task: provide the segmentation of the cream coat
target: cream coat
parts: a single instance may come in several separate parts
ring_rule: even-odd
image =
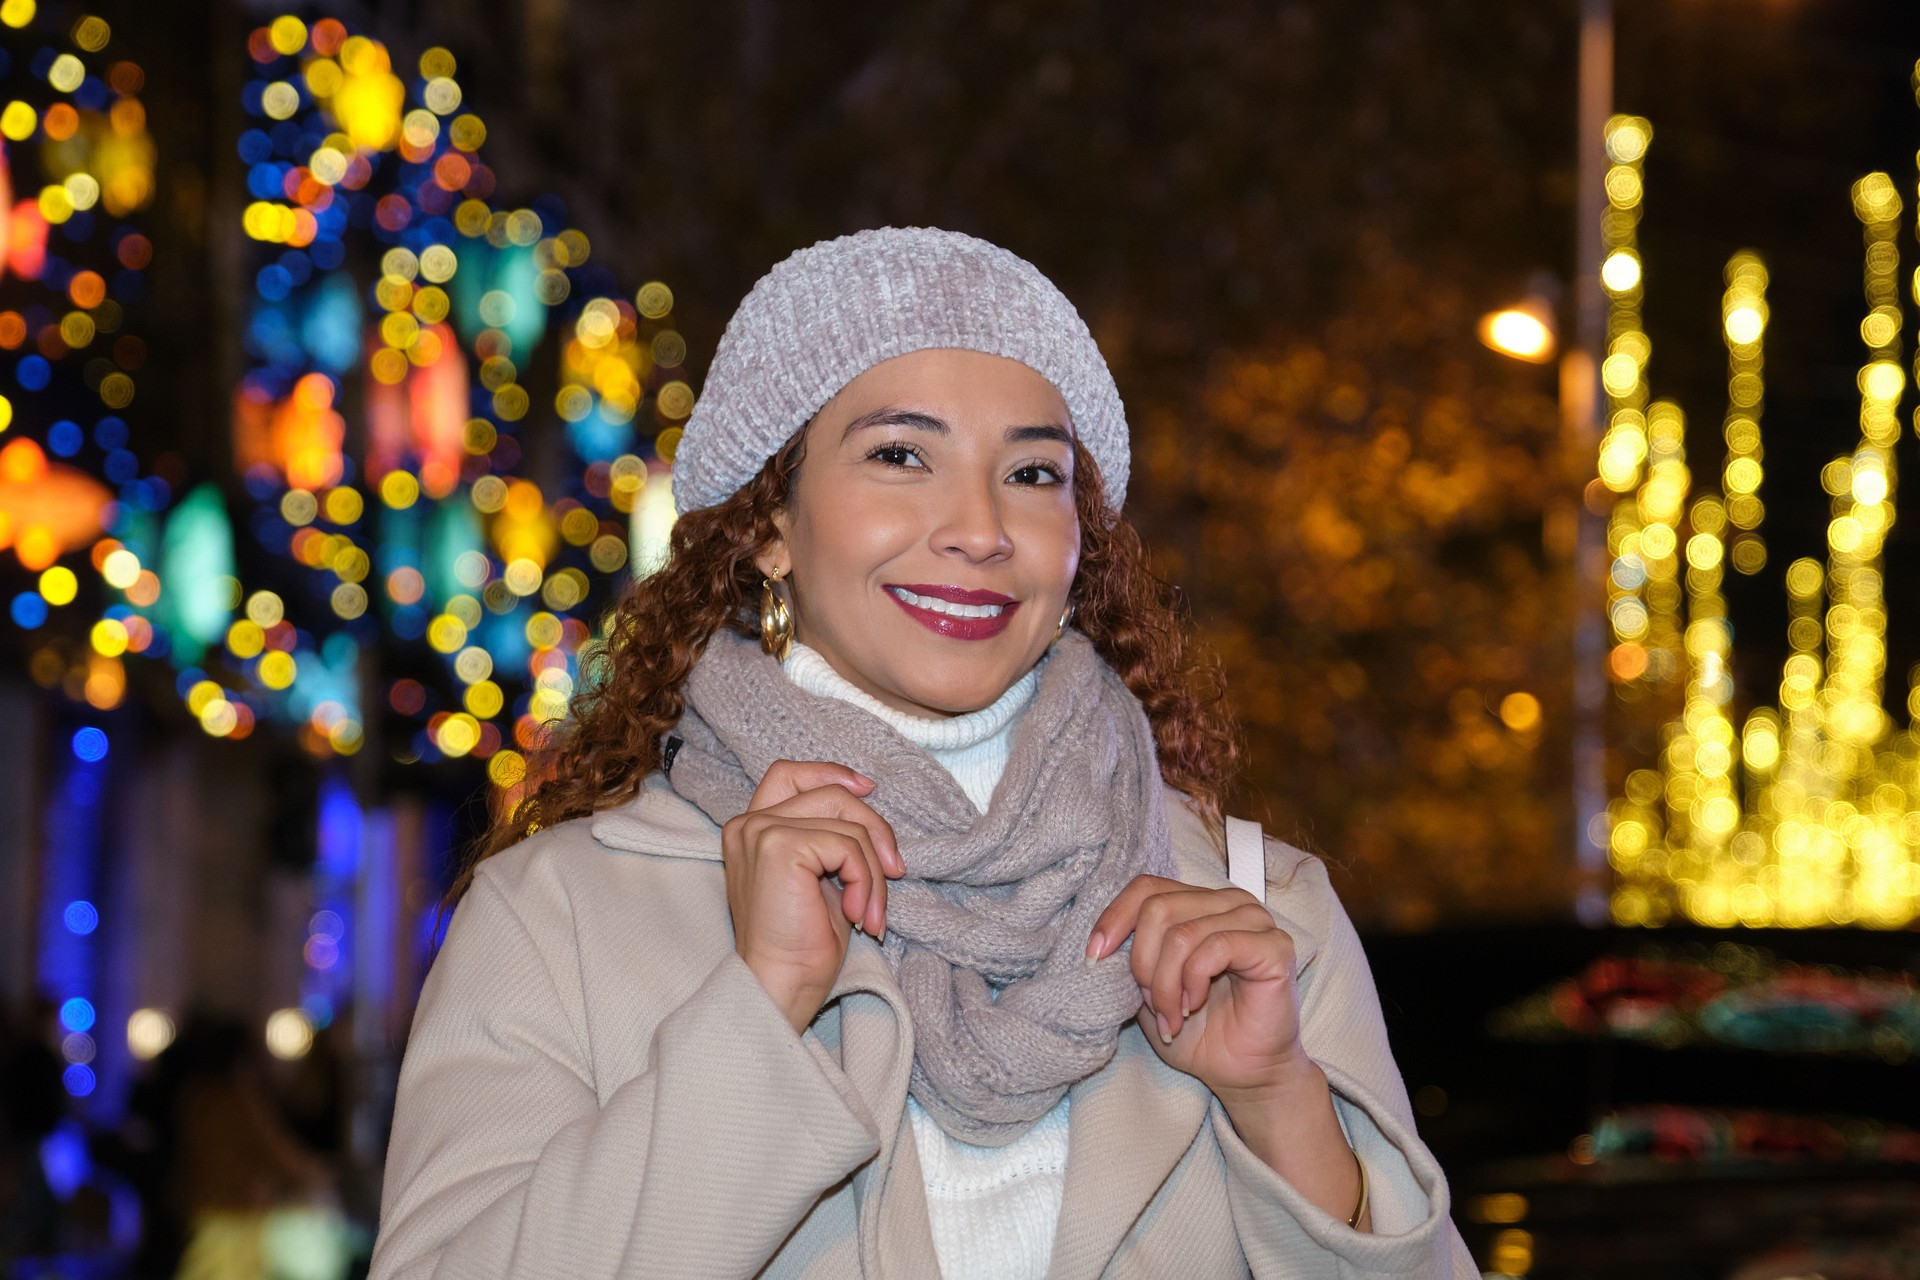
[[[716,825],[654,776],[629,805],[544,831],[485,863],[458,909],[422,992],[400,1078],[371,1280],[503,1277],[938,1277],[906,1098],[913,1034],[900,991],[875,943],[857,933],[826,1008],[798,1037],[733,949]],[[1062,1280],[1097,1277],[1478,1277],[1450,1219],[1447,1183],[1417,1135],[1361,946],[1317,859],[1268,840],[1269,907],[1297,944],[1303,1042],[1332,1083],[1338,1117],[1370,1172],[1374,1233],[1358,1233],[1314,1206],[1250,1152],[1203,1084],[1164,1065],[1131,1023],[1112,1063],[1071,1090],[1069,1164],[1049,1275]],[[1176,858],[1189,883],[1226,885],[1223,856],[1201,823],[1169,792]]]

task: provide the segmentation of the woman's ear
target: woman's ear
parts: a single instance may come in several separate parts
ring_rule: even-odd
[[[771,578],[791,572],[791,558],[788,553],[787,534],[789,523],[788,511],[782,508],[773,513],[771,519],[776,531],[774,536],[754,555],[754,562],[761,575]]]

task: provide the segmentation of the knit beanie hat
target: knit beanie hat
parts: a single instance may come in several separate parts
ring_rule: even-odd
[[[965,234],[930,228],[880,228],[824,241],[788,256],[758,281],[729,320],[674,459],[673,485],[676,504],[683,512],[720,504],[745,484],[830,398],[868,368],[895,356],[936,347],[964,349],[1016,359],[1047,378],[1062,395],[1076,436],[1099,466],[1109,508],[1120,510],[1129,476],[1129,435],[1123,407],[1113,377],[1087,326],[1070,301],[1034,266],[1009,251]]]

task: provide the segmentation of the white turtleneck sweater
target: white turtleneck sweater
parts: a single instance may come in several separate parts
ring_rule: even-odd
[[[923,1174],[934,1244],[944,1280],[1038,1280],[1046,1273],[1063,1194],[1068,1142],[1068,1099],[1064,1099],[1020,1138],[1002,1147],[980,1147],[953,1139],[909,1096],[907,1106]],[[913,717],[890,708],[842,678],[818,652],[797,643],[782,666],[793,683],[811,693],[848,702],[877,716],[947,769],[976,807],[984,813],[1006,763],[1013,723],[1033,698],[1039,669],[1027,673],[992,705],[969,714],[940,719]]]

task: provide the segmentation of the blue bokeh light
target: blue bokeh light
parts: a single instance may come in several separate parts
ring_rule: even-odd
[[[60,1006],[60,1022],[68,1031],[89,1031],[93,1026],[96,1019],[95,1009],[89,1001],[81,997],[71,997]]]
[[[72,1064],[67,1067],[62,1076],[63,1085],[72,1097],[86,1097],[94,1091],[97,1081],[94,1073],[90,1067],[82,1064]]]
[[[84,433],[77,423],[64,419],[54,423],[48,428],[47,439],[47,446],[50,451],[61,457],[71,457],[81,449],[85,442]]]
[[[44,599],[34,592],[28,591],[17,594],[11,603],[10,612],[15,624],[26,630],[32,630],[44,624],[48,615],[48,607]]]
[[[109,741],[105,732],[96,727],[88,726],[77,731],[72,738],[72,750],[77,758],[90,763],[99,761],[107,755],[109,748]]]
[[[25,389],[31,391],[44,390],[50,381],[51,369],[48,361],[39,355],[29,355],[22,358],[17,365],[15,376],[19,384]]]
[[[93,904],[84,900],[75,900],[66,907],[64,914],[64,921],[68,930],[75,934],[83,936],[91,934],[99,925],[99,914]]]

